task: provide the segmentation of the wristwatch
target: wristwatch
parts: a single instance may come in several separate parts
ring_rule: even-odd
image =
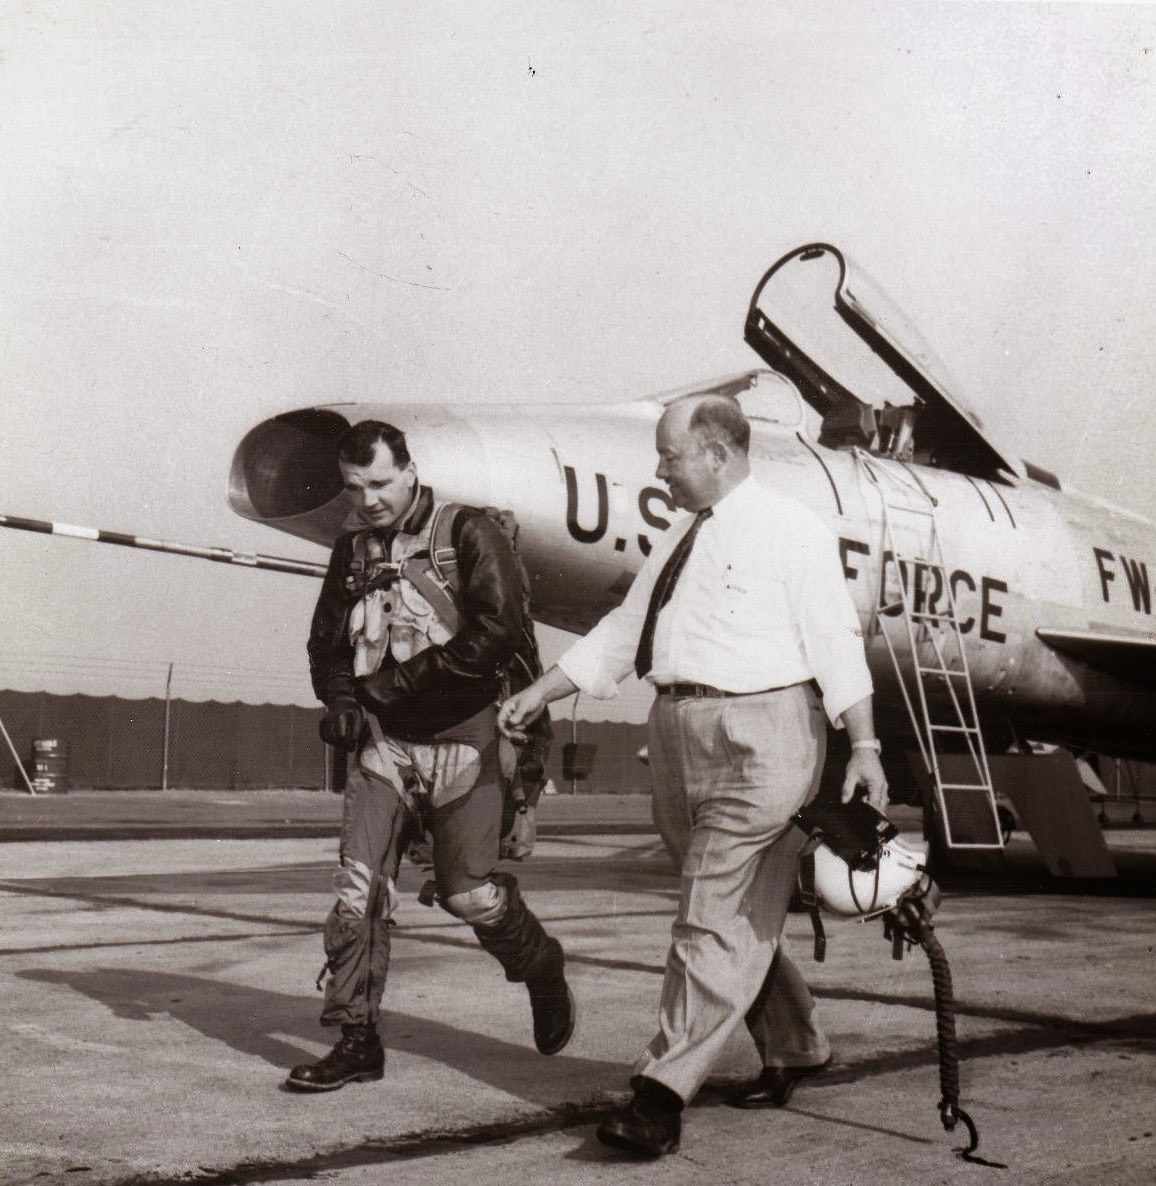
[[[861,749],[868,749],[873,751],[877,754],[881,754],[881,742],[876,738],[870,739],[861,739],[851,743],[852,750]]]

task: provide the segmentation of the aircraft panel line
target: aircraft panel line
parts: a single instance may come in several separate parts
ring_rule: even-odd
[[[963,475],[970,485],[974,488],[985,508],[992,523],[996,521],[990,505],[984,495],[982,490],[973,478],[967,474]]]
[[[998,498],[1004,509],[1013,528],[1018,530],[1018,526],[1016,522],[1010,506],[1003,496],[996,485],[989,479],[985,479],[987,485],[994,495]]]

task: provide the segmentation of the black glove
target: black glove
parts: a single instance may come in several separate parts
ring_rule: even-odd
[[[342,695],[333,698],[328,702],[326,714],[318,726],[322,740],[340,751],[348,753],[354,751],[357,747],[363,724],[363,716],[362,711],[356,700],[349,696]]]

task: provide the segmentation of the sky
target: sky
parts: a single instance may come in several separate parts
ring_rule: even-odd
[[[594,404],[627,399],[759,365],[741,339],[746,303],[765,266],[795,245],[818,239],[839,244],[907,313],[1003,443],[1085,491],[1156,516],[1150,469],[1156,341],[1150,318],[1156,294],[1156,5],[1057,3],[734,2],[382,4],[376,0],[173,0],[69,0],[5,6],[0,17],[0,382],[0,512],[318,560],[322,550],[235,517],[224,502],[231,452],[248,427],[286,408],[350,399]],[[0,530],[0,687],[162,696],[171,662],[174,696],[312,704],[302,649],[317,585],[313,580]],[[638,696],[583,715],[636,714]],[[545,654],[554,657],[567,636],[546,631]]]

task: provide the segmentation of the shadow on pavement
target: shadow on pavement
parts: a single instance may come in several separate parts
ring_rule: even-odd
[[[121,968],[99,968],[74,972],[49,969],[27,969],[17,973],[20,978],[69,988],[100,1003],[121,1019],[148,1023],[167,1016],[243,1054],[260,1059],[281,1070],[316,1057],[315,1049],[288,1041],[281,1036],[299,1034],[309,1042],[316,1035],[338,1035],[336,1030],[324,1031],[303,1017],[309,1004],[300,997],[192,976]],[[531,1103],[541,1103],[539,1096],[525,1094],[533,1082],[526,1069],[533,1064],[548,1065],[557,1078],[622,1078],[622,1063],[560,1054],[546,1060],[527,1043],[508,1042],[428,1018],[387,1010],[382,1030],[386,1050],[438,1060],[471,1078]],[[529,1031],[529,1009],[523,994],[510,994],[510,1028]]]

